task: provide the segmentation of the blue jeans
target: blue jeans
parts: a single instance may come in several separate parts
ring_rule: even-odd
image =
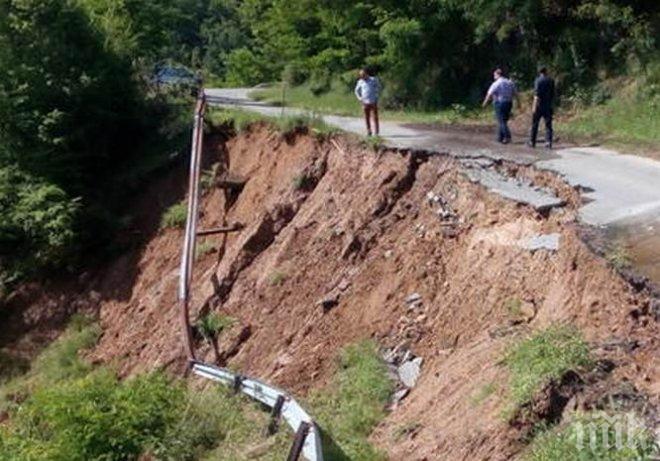
[[[509,120],[512,108],[512,101],[507,101],[505,102],[495,102],[494,105],[495,110],[495,114],[498,124],[497,140],[500,142],[507,141],[511,141],[511,133],[508,127],[508,120]]]

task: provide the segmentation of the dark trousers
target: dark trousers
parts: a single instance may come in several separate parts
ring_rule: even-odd
[[[372,131],[372,118],[375,131],[375,133],[378,137],[379,133],[379,121],[378,106],[377,102],[372,104],[363,104],[364,113],[367,129],[368,135],[371,136],[374,131]]]
[[[500,142],[507,141],[511,141],[511,133],[508,127],[508,121],[510,117],[512,108],[512,101],[506,102],[494,102],[495,114],[498,123],[497,140]]]
[[[553,118],[553,113],[552,109],[548,109],[540,108],[535,111],[532,118],[532,124],[530,136],[530,143],[535,146],[537,138],[539,125],[541,118],[543,118],[545,123],[545,137],[546,143],[551,145],[553,141],[553,128],[552,124]]]

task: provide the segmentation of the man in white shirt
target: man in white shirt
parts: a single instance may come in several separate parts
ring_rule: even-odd
[[[368,136],[372,136],[373,132],[371,122],[373,118],[376,137],[379,135],[379,126],[378,103],[381,87],[379,79],[375,76],[371,76],[369,70],[365,68],[360,71],[359,78],[355,88],[355,94],[358,100],[362,103],[365,117]]]
[[[508,126],[508,122],[511,112],[514,98],[518,101],[518,94],[516,86],[514,82],[503,75],[502,69],[496,68],[493,74],[494,81],[489,88],[482,105],[486,107],[491,100],[493,100],[495,115],[498,124],[497,137],[498,143],[507,144],[511,142],[511,133]]]

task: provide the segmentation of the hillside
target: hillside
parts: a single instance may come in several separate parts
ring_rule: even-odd
[[[420,379],[403,401],[388,413],[370,439],[392,459],[513,459],[526,453],[531,428],[540,423],[565,425],[573,412],[607,408],[614,401],[620,411],[638,411],[642,418],[651,418],[658,403],[658,334],[648,294],[629,285],[610,265],[587,248],[575,219],[579,193],[547,173],[505,164],[494,166],[504,173],[526,177],[555,191],[568,205],[544,215],[490,193],[466,179],[463,165],[448,156],[383,150],[375,151],[350,138],[338,137],[330,140],[295,131],[284,135],[260,123],[233,136],[227,126],[214,128],[205,142],[206,169],[248,180],[240,194],[231,197],[208,180],[202,203],[203,229],[238,222],[247,226],[239,233],[204,240],[194,283],[193,321],[215,313],[235,320],[218,338],[222,364],[279,385],[304,399],[334,382],[335,359],[343,347],[370,338],[395,364],[407,351],[423,359]],[[110,264],[68,281],[24,288],[12,297],[2,336],[5,349],[30,353],[29,338],[39,343],[56,335],[69,312],[86,312],[98,315],[102,334],[88,358],[95,364],[113,364],[122,377],[161,368],[180,375],[185,365],[175,302],[182,230],[159,227],[162,211],[184,198],[185,167],[181,165],[153,185],[131,205],[135,224],[129,236],[143,243]],[[589,361],[560,363],[554,373],[528,377],[534,384],[519,395],[514,370],[504,359],[525,338],[536,338],[563,324],[572,326],[576,341],[586,340]],[[535,235],[559,233],[558,251],[522,249],[517,243]],[[200,340],[204,360],[215,361],[213,350]]]

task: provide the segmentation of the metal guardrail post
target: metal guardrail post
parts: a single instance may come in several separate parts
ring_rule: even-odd
[[[192,338],[192,330],[189,317],[190,289],[194,264],[194,257],[196,245],[199,198],[199,182],[203,141],[204,114],[206,106],[203,90],[199,95],[196,105],[192,137],[191,154],[189,177],[187,216],[180,271],[179,296],[179,306],[183,339],[188,359],[191,362],[195,360],[195,355]]]
[[[310,423],[305,422],[301,422],[301,423],[296,433],[293,444],[290,451],[287,461],[298,461],[302,452],[304,443],[308,433],[312,427]]]
[[[266,431],[267,435],[274,435],[278,430],[283,406],[286,400],[284,396],[280,395],[277,399],[272,409],[271,413],[271,417]]]
[[[206,106],[205,94],[203,90],[199,94],[195,110],[189,176],[187,215],[180,270],[178,297],[183,340],[190,367],[193,373],[205,378],[231,386],[236,393],[240,392],[265,405],[272,409],[268,430],[275,432],[281,417],[296,433],[288,460],[297,461],[302,454],[310,461],[323,461],[323,456],[319,430],[311,418],[298,403],[285,393],[260,381],[234,373],[228,370],[196,361],[189,315],[190,293],[194,263],[196,239],[199,235],[210,235],[237,231],[243,228],[243,224],[236,224],[230,227],[197,231],[200,194],[199,185],[203,140],[204,117]]]

